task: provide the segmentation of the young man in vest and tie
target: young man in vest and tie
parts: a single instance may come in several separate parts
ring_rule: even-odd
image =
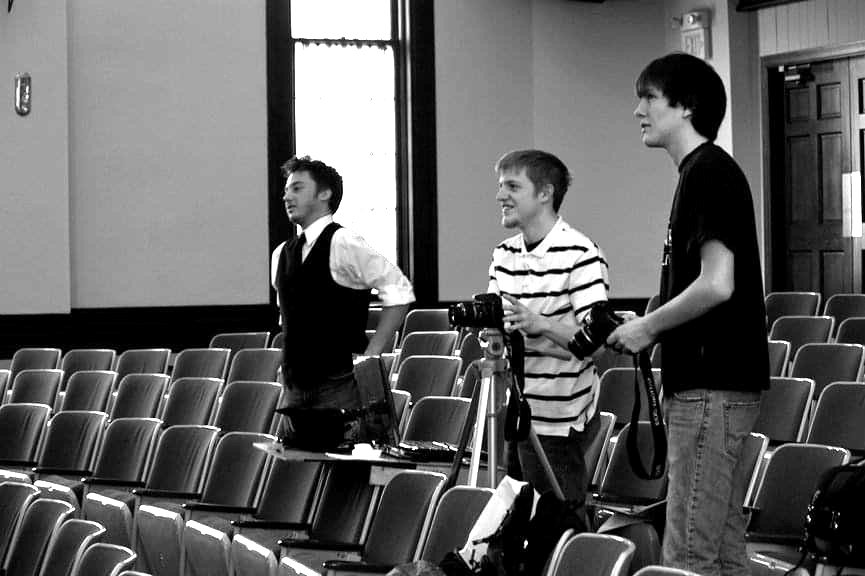
[[[343,192],[342,178],[334,168],[307,156],[290,158],[281,168],[287,179],[283,200],[289,220],[300,227],[301,235],[275,249],[272,261],[272,278],[278,297],[284,341],[283,380],[286,391],[284,406],[304,408],[359,408],[361,402],[353,372],[353,354],[376,355],[384,351],[385,343],[401,325],[410,304],[415,299],[411,283],[398,268],[366,243],[362,237],[334,222],[333,215],[339,207]],[[368,342],[365,333],[368,309],[373,287],[384,306],[375,334]]]

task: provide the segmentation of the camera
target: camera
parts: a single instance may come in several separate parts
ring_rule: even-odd
[[[471,301],[461,302],[451,305],[448,310],[450,324],[456,327],[495,328],[503,330],[504,325],[503,318],[504,314],[501,296],[495,294],[476,294]]]
[[[581,359],[589,356],[604,344],[611,333],[624,322],[624,318],[615,313],[610,307],[607,301],[597,303],[591,307],[580,328],[568,344],[568,348],[576,357]]]

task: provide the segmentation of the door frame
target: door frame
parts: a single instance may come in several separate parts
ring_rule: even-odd
[[[763,146],[762,156],[764,257],[764,289],[766,293],[772,291],[775,278],[776,266],[783,265],[775,260],[781,256],[773,253],[776,236],[781,230],[773,227],[774,213],[772,200],[774,196],[773,186],[783,183],[783,131],[779,133],[770,109],[771,98],[776,87],[770,85],[769,79],[770,71],[784,65],[802,64],[861,56],[865,56],[865,40],[842,45],[801,50],[760,57],[761,123],[761,130]],[[854,258],[862,259],[861,254],[855,254]],[[783,217],[776,221],[783,222]]]

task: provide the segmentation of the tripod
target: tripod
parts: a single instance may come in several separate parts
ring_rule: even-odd
[[[501,330],[486,327],[480,334],[481,345],[484,351],[484,356],[481,362],[481,377],[473,444],[471,453],[468,485],[477,486],[484,433],[487,432],[487,461],[490,487],[495,488],[498,484],[498,459],[499,451],[497,431],[497,413],[505,401],[497,399],[497,390],[502,389],[516,396],[510,401],[521,400],[522,393],[514,378],[508,362],[504,357],[506,337]],[[528,437],[555,494],[561,500],[565,500],[562,491],[533,427],[528,425]]]

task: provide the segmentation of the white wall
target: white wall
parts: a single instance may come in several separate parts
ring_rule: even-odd
[[[599,5],[561,0],[481,0],[443,0],[435,3],[439,212],[440,300],[459,300],[485,289],[491,248],[511,232],[501,229],[495,197],[496,177],[491,167],[502,153],[515,148],[540,147],[561,156],[576,177],[562,208],[563,216],[599,243],[610,261],[613,297],[647,297],[657,291],[658,267],[664,227],[675,180],[675,169],[664,153],[643,149],[632,113],[635,103],[633,83],[643,65],[664,52],[664,25],[660,1],[618,0]]]
[[[70,308],[68,163],[67,148],[67,82],[66,5],[64,0],[19,0],[8,14],[5,1],[0,12],[0,152],[0,314],[55,313],[67,312]],[[25,72],[32,76],[32,110],[28,116],[18,116],[14,110],[13,89],[15,75]]]
[[[72,306],[81,308],[265,303],[269,300],[268,268],[265,1],[187,0],[180,2],[146,0],[69,0],[70,199],[72,230]]]

